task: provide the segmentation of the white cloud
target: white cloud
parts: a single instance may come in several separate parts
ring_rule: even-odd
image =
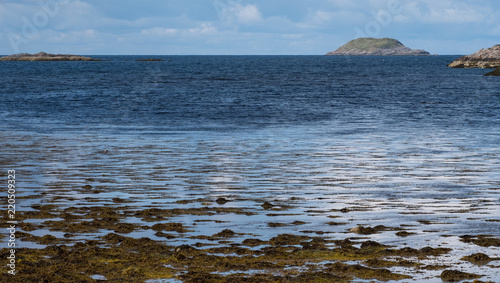
[[[86,29],[88,30],[83,30],[64,32],[57,32],[48,30],[41,32],[40,38],[32,43],[34,45],[39,44],[44,42],[53,44],[57,43],[58,44],[71,44],[85,42],[91,42],[94,40],[101,40],[104,35],[92,29]],[[48,51],[51,52],[51,50]]]
[[[453,2],[449,0],[443,1],[438,1],[423,0],[419,1],[412,1],[407,6],[407,12],[419,22],[436,24],[445,23],[456,24],[479,23],[484,22],[486,18],[489,18],[489,13],[488,9],[484,7],[457,2]]]
[[[359,4],[355,2],[357,1],[347,0],[330,0],[327,2],[331,3],[337,7],[344,8],[352,9],[355,8],[359,7]]]
[[[195,35],[213,35],[217,33],[217,29],[214,27],[209,23],[202,23],[201,26],[200,26],[196,28],[192,28],[188,30],[190,34]]]
[[[179,32],[178,31],[177,29],[165,28],[158,27],[154,27],[154,28],[145,29],[141,30],[141,34],[143,35],[150,36],[170,36],[175,35]]]
[[[219,11],[222,20],[224,20],[229,23],[248,24],[252,24],[260,22],[263,20],[262,16],[257,6],[248,4],[249,5],[236,4],[236,5],[224,7]]]
[[[313,16],[312,19],[316,22],[321,23],[330,21],[334,18],[336,13],[339,13],[337,12],[318,11],[316,11]]]
[[[217,29],[210,23],[202,23],[196,27],[185,29],[175,29],[171,28],[153,27],[155,28],[142,29],[140,33],[145,36],[163,37],[170,36],[168,37],[175,36],[197,36],[210,35],[214,35],[218,33]]]
[[[237,19],[238,22],[243,23],[247,23],[258,22],[262,20],[262,18],[261,14],[258,9],[255,5],[247,5],[245,6],[237,6],[234,8]]]
[[[320,25],[336,23],[349,24],[347,25],[361,22],[366,20],[366,16],[362,13],[355,11],[346,10],[328,11],[319,10],[314,12],[309,15],[307,21],[314,25]]]

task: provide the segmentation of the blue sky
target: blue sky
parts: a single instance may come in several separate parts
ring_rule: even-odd
[[[391,37],[397,39],[410,48],[426,50],[434,54],[468,54],[500,43],[500,1],[484,0],[260,0],[0,0],[0,54],[11,54],[21,52],[35,53],[40,51],[94,55],[98,54],[195,55],[217,55],[221,54],[240,55],[320,55],[336,49],[356,37]]]

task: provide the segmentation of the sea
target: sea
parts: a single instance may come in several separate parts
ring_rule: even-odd
[[[208,222],[206,216],[180,216],[175,220],[191,227],[190,235],[211,235],[227,228],[246,237],[268,239],[282,233],[313,235],[337,239],[357,236],[350,229],[359,226],[405,227],[416,236],[398,237],[393,230],[371,235],[371,239],[382,243],[415,247],[436,246],[451,247],[459,254],[467,255],[480,251],[500,258],[500,249],[475,247],[460,241],[458,236],[466,234],[500,236],[500,78],[483,76],[488,69],[451,69],[446,65],[460,56],[408,56],[390,57],[368,56],[91,56],[103,62],[0,62],[0,161],[5,190],[7,170],[15,170],[19,211],[30,211],[35,204],[56,204],[62,207],[112,205],[114,197],[127,200],[126,205],[137,208],[186,208],[207,206],[245,208],[256,211],[255,215],[213,215]],[[271,213],[261,208],[264,202],[286,209],[285,213]],[[167,241],[146,230],[133,232],[129,235]],[[197,241],[187,237],[170,240],[178,244],[191,244]],[[498,268],[485,270],[493,281],[500,278]],[[77,241],[100,236],[95,234],[74,236]],[[98,193],[81,191],[86,184],[98,189]],[[59,232],[32,231],[36,235],[50,234],[60,237]],[[139,62],[135,60],[156,58],[164,61]],[[41,247],[35,243],[24,242],[25,247]],[[287,223],[271,228],[269,223]],[[216,204],[222,197],[227,203]],[[296,221],[303,225],[287,225]]]

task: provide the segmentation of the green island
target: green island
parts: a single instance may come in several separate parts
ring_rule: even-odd
[[[334,51],[327,53],[326,55],[365,55],[392,56],[400,56],[404,55],[408,56],[423,55],[430,55],[427,51],[421,50],[417,50],[411,49],[405,46],[399,41],[395,39],[389,38],[360,38],[351,41]]]

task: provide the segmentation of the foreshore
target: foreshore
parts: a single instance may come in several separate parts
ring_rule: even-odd
[[[481,279],[481,272],[463,272],[465,265],[476,266],[480,269],[496,268],[499,258],[493,258],[479,252],[460,257],[460,247],[454,249],[442,244],[418,248],[405,245],[388,245],[377,242],[372,237],[385,232],[394,233],[400,237],[411,237],[412,233],[401,227],[359,227],[351,230],[352,234],[342,239],[331,239],[332,234],[310,231],[310,236],[291,234],[280,234],[269,239],[254,238],[251,231],[239,233],[226,229],[211,235],[193,234],[193,227],[167,220],[176,217],[208,217],[216,215],[254,215],[258,212],[250,208],[229,208],[207,199],[201,200],[205,205],[195,209],[162,209],[152,208],[140,210],[131,209],[123,199],[115,198],[112,206],[92,206],[61,208],[56,205],[33,205],[32,210],[18,213],[23,231],[17,232],[16,237],[25,245],[36,244],[39,248],[18,248],[17,280],[48,280],[54,282],[92,282],[98,279],[110,281],[141,281],[159,279],[176,279],[186,282],[307,282],[351,282],[356,279],[385,281],[392,280],[423,280],[440,279],[444,281]],[[500,239],[484,235],[468,236],[447,235],[444,241],[459,241],[464,248],[479,249],[500,246]],[[261,208],[263,213],[285,213],[286,208],[264,203]],[[141,230],[148,230],[161,240],[153,240],[149,237],[130,236]],[[292,223],[268,223],[268,227],[298,226],[306,224],[296,220]],[[96,239],[75,241],[70,238],[94,233]],[[168,242],[188,240],[191,244],[173,245]],[[137,224],[126,221],[128,216],[140,219]],[[0,278],[7,280],[13,276],[3,272]],[[52,231],[43,236],[37,231]],[[0,252],[5,256],[9,250],[4,248]],[[344,225],[334,221],[326,225]],[[194,223],[215,222],[208,219]]]

